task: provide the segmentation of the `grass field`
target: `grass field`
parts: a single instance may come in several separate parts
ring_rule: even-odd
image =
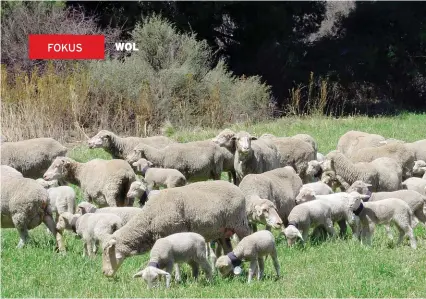
[[[414,251],[408,245],[407,239],[402,246],[395,246],[394,242],[386,238],[383,227],[378,227],[371,247],[362,246],[355,240],[330,239],[324,242],[309,242],[304,246],[299,244],[293,248],[288,248],[284,239],[276,231],[279,258],[282,274],[279,280],[275,280],[271,259],[266,260],[265,280],[247,285],[246,274],[232,279],[223,279],[216,274],[212,283],[208,283],[202,275],[197,283],[187,276],[190,272],[186,264],[182,269],[183,282],[177,285],[173,283],[171,289],[167,290],[163,287],[148,291],[142,280],[133,279],[132,275],[148,261],[148,254],[128,258],[112,280],[102,276],[100,252],[94,259],[82,258],[82,243],[70,233],[64,234],[68,252],[64,256],[53,252],[54,241],[43,225],[30,231],[31,241],[23,250],[14,249],[18,242],[18,235],[15,229],[1,229],[1,297],[181,297],[374,297],[426,297],[426,228],[419,224],[415,230],[418,241],[418,249]],[[325,118],[287,118],[251,126],[239,125],[233,129],[245,129],[256,135],[268,132],[281,136],[303,133],[311,134],[318,142],[320,152],[325,153],[335,148],[339,137],[348,130],[360,130],[385,136],[410,141],[426,138],[426,115],[404,114],[396,117],[376,118],[358,117],[337,119]],[[219,130],[194,130],[185,132],[174,132],[171,137],[182,142],[203,139],[213,137]],[[87,161],[96,157],[103,158],[111,158],[102,150],[89,150],[84,146],[79,146],[70,151],[70,156],[80,161]],[[398,233],[394,230],[395,238]]]

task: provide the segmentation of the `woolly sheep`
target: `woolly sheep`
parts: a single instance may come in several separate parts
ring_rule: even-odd
[[[187,181],[192,181],[212,179],[219,181],[223,167],[224,156],[222,151],[219,146],[210,141],[209,141],[207,145],[206,142],[193,142],[172,144],[162,149],[157,149],[145,144],[140,144],[134,148],[132,152],[126,158],[127,162],[133,163],[142,158],[149,160],[156,167],[177,169],[179,171],[186,177]]]
[[[403,188],[408,190],[412,190],[416,191],[425,196],[426,196],[426,194],[424,191],[424,190],[426,186],[426,180],[421,178],[414,177],[410,177],[412,178],[409,178],[402,183]]]
[[[85,163],[80,163],[68,157],[59,157],[54,160],[52,164],[46,172],[43,177],[46,180],[62,179],[66,181],[80,186],[83,194],[84,201],[94,202],[101,207],[106,206],[123,206],[128,205],[126,198],[126,194],[132,182],[136,180],[136,176],[132,168],[127,162],[118,159],[108,160],[95,159]]]
[[[109,131],[105,130],[101,130],[94,136],[88,140],[88,145],[90,149],[98,148],[102,148],[106,151],[111,154],[114,159],[125,159],[137,145],[141,143],[146,144],[158,149],[165,147],[175,142],[164,136],[156,136],[144,138],[138,137],[120,137],[113,133]]]
[[[55,224],[52,215],[51,209],[49,204],[47,191],[33,179],[25,178],[17,172],[2,166],[1,170],[1,228],[16,228],[20,236],[20,240],[17,247],[22,248],[28,240],[28,230],[37,227],[42,222],[48,227],[51,232],[56,238],[56,243],[57,247],[60,251],[64,251],[61,234],[56,231]]]
[[[354,181],[359,180],[372,184],[372,191],[394,191],[400,189],[402,174],[402,170],[399,164],[393,159],[384,157],[376,159],[371,162],[364,162],[354,163],[338,151],[332,151],[325,156],[329,162],[330,169],[326,169],[332,171],[349,185],[353,183]]]
[[[404,144],[398,143],[394,143],[376,147],[367,147],[360,149],[352,155],[351,160],[356,163],[357,162],[371,162],[377,158],[386,157],[391,158],[398,162],[402,169],[403,173],[402,177],[405,179],[411,176],[414,165],[415,158],[415,154],[413,150],[412,150]]]
[[[421,177],[424,179],[426,179],[426,162],[422,160],[416,160],[414,165],[413,168],[413,175]]]
[[[311,145],[315,152],[315,156],[317,155],[318,151],[318,145],[315,139],[311,136],[307,134],[297,134],[293,136],[292,137],[303,141]]]
[[[146,182],[148,190],[158,189],[161,187],[165,187],[169,188],[178,187],[186,185],[186,179],[184,175],[179,171],[175,169],[165,168],[156,168],[152,167],[153,163],[147,160],[142,158],[132,164],[137,170],[137,171],[143,175]]]
[[[203,270],[208,280],[212,280],[212,270],[206,256],[206,243],[204,237],[196,233],[190,232],[185,232],[183,233],[176,233],[157,240],[151,250],[150,254],[150,258],[146,268],[142,269],[133,276],[134,278],[141,277],[147,284],[150,289],[156,282],[160,275],[164,275],[166,278],[166,287],[170,288],[171,273],[175,263],[175,278],[178,283],[180,279],[179,263],[187,263],[191,266],[193,277],[197,279],[200,265]]]
[[[58,221],[58,216],[64,212],[75,213],[75,206],[76,194],[73,188],[69,186],[60,186],[47,189],[49,202],[53,213],[56,213],[55,220]]]
[[[366,147],[376,147],[380,146],[382,141],[386,141],[384,137],[376,134],[372,134],[364,132],[359,131],[355,131],[351,130],[353,131],[349,131],[340,137],[337,146],[337,150],[347,157],[350,158],[359,150]]]
[[[54,159],[59,156],[64,156],[67,152],[67,148],[63,146],[58,142],[51,138],[35,138],[37,139],[32,139],[15,142],[7,142],[1,143],[0,150],[1,148],[1,164],[10,166],[21,172],[24,177],[36,179],[42,176],[43,174],[48,168]]]
[[[302,181],[293,168],[289,166],[279,168],[259,174],[250,174],[243,178],[239,186],[246,198],[247,199],[253,196],[257,196],[263,199],[267,199],[273,203],[284,225],[287,225],[288,221],[288,216],[295,205],[295,199],[302,185]]]
[[[114,214],[108,213],[88,213],[83,215],[79,214],[73,214],[68,212],[64,212],[59,217],[56,229],[61,232],[65,230],[71,230],[82,238],[84,247],[83,256],[92,256],[92,253],[96,253],[96,244],[100,244],[103,248],[103,244],[111,234],[122,226],[121,218]]]
[[[142,254],[150,249],[158,238],[167,236],[174,233],[190,231],[201,234],[207,241],[217,240],[223,238],[229,238],[234,232],[241,239],[250,233],[246,212],[246,207],[244,195],[238,187],[226,181],[213,181],[199,182],[180,187],[161,190],[154,196],[148,200],[141,212],[120,229],[115,232],[104,248],[103,255],[103,273],[107,276],[113,276],[124,260],[131,255]],[[230,252],[230,248],[225,248],[226,252]]]
[[[424,140],[420,140],[410,143],[406,143],[407,147],[414,151],[416,160],[421,160],[426,161],[426,139],[422,139]]]
[[[369,202],[362,202],[361,197],[350,198],[350,205],[355,215],[359,217],[361,225],[361,240],[364,244],[371,245],[372,237],[375,229],[375,225],[380,224],[384,224],[388,225],[392,222],[395,223],[400,233],[398,243],[399,245],[406,234],[409,238],[411,247],[415,250],[417,246],[412,227],[412,212],[408,204],[402,200],[397,198],[388,198],[377,201]],[[355,192],[350,192],[353,193],[359,193]]]
[[[23,178],[23,175],[18,171],[12,167],[5,165],[1,165],[1,174],[2,176],[17,177]]]
[[[40,178],[36,180],[38,183],[46,189],[48,189],[52,187],[59,187],[59,183],[58,180],[55,180],[47,181],[41,178]]]
[[[225,255],[219,257],[216,262],[216,267],[223,276],[227,275],[244,261],[250,261],[250,267],[248,275],[248,283],[250,283],[255,272],[257,272],[257,277],[259,281],[262,278],[264,273],[264,256],[271,256],[277,276],[280,277],[280,266],[278,261],[275,243],[275,239],[271,232],[266,230],[262,230],[245,237],[241,240],[233,251]]]
[[[108,213],[116,215],[120,217],[123,225],[127,224],[127,222],[129,222],[131,218],[138,214],[141,210],[140,208],[134,207],[112,207],[98,208],[92,204],[84,201],[79,203],[77,207],[78,213],[83,215],[87,213]]]
[[[333,191],[328,185],[323,182],[319,181],[319,182],[304,184],[299,191],[298,195],[296,197],[296,205],[297,203],[298,205],[301,194],[302,193],[308,190],[313,191],[314,191],[316,195],[324,195],[331,194],[334,192]]]

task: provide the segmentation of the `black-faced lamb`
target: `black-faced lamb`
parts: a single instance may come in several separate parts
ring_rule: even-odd
[[[103,256],[103,273],[107,276],[113,276],[126,257],[138,254],[143,254],[151,248],[157,239],[175,233],[192,231],[200,234],[208,241],[228,238],[235,232],[240,239],[249,234],[250,230],[247,219],[245,199],[243,194],[237,186],[225,181],[218,180],[214,181],[199,182],[180,187],[161,190],[154,196],[148,200],[141,212],[120,229],[116,231],[104,247]],[[224,248],[225,252],[229,252],[231,248]]]
[[[192,269],[192,274],[195,279],[198,277],[200,265],[209,281],[212,279],[212,269],[207,259],[206,252],[206,243],[204,237],[199,234],[191,232],[184,232],[182,233],[176,233],[157,240],[151,250],[150,254],[150,258],[146,268],[142,269],[133,276],[134,278],[141,277],[147,283],[148,289],[154,286],[160,276],[166,276],[166,287],[170,288],[171,273],[175,264],[175,279],[177,283],[181,280],[180,276],[179,263],[188,263]]]
[[[215,265],[222,275],[226,276],[232,271],[236,272],[236,267],[240,266],[243,261],[250,261],[250,267],[248,275],[248,283],[250,283],[254,274],[257,272],[257,277],[259,281],[262,278],[264,273],[264,257],[269,255],[272,259],[277,276],[280,277],[280,266],[278,261],[275,243],[275,239],[271,232],[266,230],[262,230],[245,237],[240,241],[234,250],[226,255],[220,256],[217,260]]]
[[[129,205],[126,199],[126,195],[131,183],[136,180],[136,176],[131,166],[123,160],[116,159],[110,160],[95,159],[85,163],[80,163],[68,157],[59,157],[54,160],[52,164],[43,176],[45,180],[61,179],[80,186],[83,194],[84,201],[95,202],[99,207],[110,206],[125,206]]]
[[[24,177],[36,179],[41,177],[48,168],[54,159],[59,156],[64,156],[67,152],[68,149],[52,138],[36,138],[15,142],[7,142],[1,143],[0,149],[1,151],[1,164],[10,166],[21,172]]]

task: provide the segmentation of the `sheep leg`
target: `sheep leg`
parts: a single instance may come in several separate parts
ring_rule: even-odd
[[[337,222],[340,229],[340,230],[339,234],[342,239],[345,235],[347,230],[347,226],[346,221],[347,220],[343,219]]]
[[[258,274],[257,276],[258,280],[261,280],[263,276],[264,272],[264,261],[263,257],[258,257],[258,265],[259,269],[257,274]]]
[[[17,247],[18,248],[22,248],[26,243],[29,237],[28,234],[28,229],[25,227],[18,229],[20,235],[20,239],[18,244]]]
[[[333,220],[332,222],[331,218],[327,218],[326,220],[325,227],[328,233],[332,236],[336,235],[335,234],[334,226],[333,225]],[[346,227],[346,222],[345,225]]]
[[[258,262],[256,258],[255,258],[250,261],[250,267],[248,275],[248,283],[250,283],[254,274],[257,270],[257,264]]]
[[[55,236],[56,242],[56,247],[59,251],[64,252],[65,252],[65,247],[62,241],[62,236],[60,232],[56,230],[56,225],[51,215],[47,214],[45,214],[43,218],[43,220],[44,224],[48,227],[51,233]]]
[[[198,261],[199,264],[203,270],[204,273],[207,279],[210,280],[212,279],[212,268],[209,264],[207,258],[203,258],[205,257],[201,258]]]
[[[84,257],[88,256],[88,250],[86,241],[84,241],[83,244],[83,257]]]
[[[399,233],[399,238],[397,243],[398,245],[401,244],[406,234],[409,237],[410,241],[410,246],[414,249],[418,248],[417,247],[417,245],[416,240],[414,236],[412,227],[407,223],[396,222]]]
[[[371,222],[372,223],[366,224],[368,225],[363,225],[362,231],[362,235],[361,240],[362,238],[362,243],[366,245],[371,246],[372,242],[372,236],[374,233],[375,228],[375,224]]]
[[[178,263],[176,263],[175,266],[175,280],[176,282],[180,282],[181,281],[180,268]]]
[[[199,268],[198,263],[194,261],[191,261],[187,263],[191,266],[192,271],[192,275],[196,281],[197,277],[198,279],[199,273]]]
[[[91,241],[90,239],[86,242],[87,250],[86,248],[88,255],[88,257],[92,257],[93,255],[92,239]]]
[[[384,224],[387,235],[390,240],[393,240],[393,236],[391,231],[390,224],[385,224],[385,226]]]
[[[270,257],[271,256],[277,276],[278,278],[280,275],[280,266],[278,261],[277,254],[276,250],[275,250],[271,253]]]

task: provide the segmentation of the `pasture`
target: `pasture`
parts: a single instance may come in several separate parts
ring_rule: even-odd
[[[250,285],[246,284],[248,264],[244,265],[244,273],[238,277],[223,279],[217,273],[210,284],[202,276],[196,283],[190,276],[190,268],[186,265],[182,267],[183,282],[179,284],[172,283],[171,289],[167,290],[163,286],[157,289],[147,290],[146,285],[141,279],[132,279],[133,274],[148,261],[149,254],[127,258],[115,277],[110,280],[102,275],[100,251],[94,259],[82,258],[82,242],[66,231],[64,235],[67,252],[64,256],[53,252],[54,238],[46,232],[45,225],[30,231],[31,241],[23,250],[17,250],[18,234],[15,229],[1,229],[1,297],[111,297],[115,298],[148,297],[301,297],[426,297],[426,228],[419,224],[414,231],[418,241],[418,250],[411,250],[407,239],[402,246],[395,246],[395,243],[387,238],[383,227],[378,227],[371,247],[362,246],[358,241],[349,239],[332,239],[318,242],[310,239],[305,246],[299,245],[289,249],[285,240],[276,230],[275,233],[282,276],[276,281],[270,257],[266,261],[265,276],[263,281],[254,280]],[[376,118],[354,117],[336,119],[323,117],[295,118],[291,117],[253,125],[243,124],[231,126],[235,130],[246,130],[255,135],[270,133],[280,136],[289,136],[299,133],[307,133],[314,137],[319,145],[319,151],[324,154],[335,148],[339,137],[349,130],[358,130],[382,135],[388,138],[402,139],[409,142],[426,138],[426,115],[402,114],[394,117],[380,117]],[[91,150],[83,143],[70,150],[69,156],[81,162],[85,162],[95,158],[111,158],[102,149]],[[172,138],[180,142],[199,140],[213,137],[219,130],[195,130],[189,131],[169,132]],[[397,232],[393,227],[393,232],[396,240]],[[78,191],[78,201],[82,196]],[[227,176],[223,174],[222,179],[226,180]]]

